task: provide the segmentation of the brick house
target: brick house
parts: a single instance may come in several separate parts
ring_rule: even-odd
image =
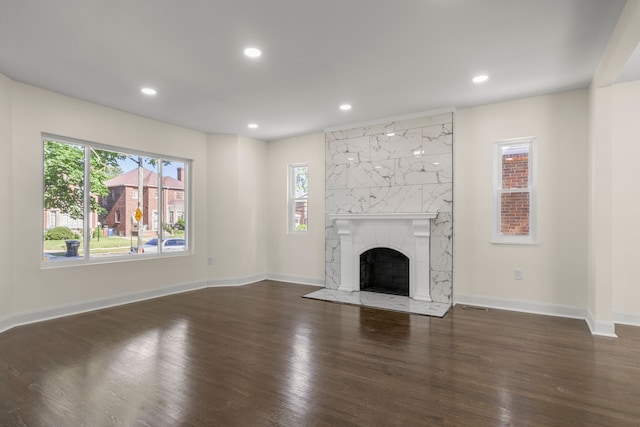
[[[115,177],[104,183],[110,190],[109,196],[101,201],[102,206],[108,211],[103,219],[104,228],[113,229],[113,235],[124,236],[137,235],[138,225],[133,218],[138,205],[138,170],[135,169]],[[184,169],[179,167],[177,171],[177,179],[164,175],[162,185],[163,217],[165,224],[175,224],[179,218],[184,218]],[[155,234],[160,227],[158,220],[159,216],[158,197],[158,175],[152,171],[143,168],[143,191],[142,206],[143,216],[141,222],[143,226],[143,233],[148,235]]]

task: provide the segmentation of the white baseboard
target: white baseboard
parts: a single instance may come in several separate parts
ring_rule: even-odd
[[[465,295],[455,294],[455,305],[464,304],[536,314],[578,319],[585,320],[593,336],[594,335],[612,337],[618,337],[615,333],[615,324],[611,322],[596,321],[588,310],[573,306],[555,304],[551,304],[529,301],[515,300],[473,295]]]
[[[41,309],[14,314],[0,318],[0,333],[10,329],[14,327],[92,311],[151,299],[210,287],[217,287],[242,286],[268,279],[285,282],[316,286],[324,286],[324,279],[319,279],[266,273],[257,275],[235,278],[227,278],[181,284],[164,288],[119,295]]]
[[[18,313],[0,319],[0,333],[17,326],[29,324],[87,312],[151,299],[200,289],[208,287],[206,282],[193,282],[157,289],[96,299],[75,303]]]
[[[285,275],[273,273],[269,273],[266,279],[283,282],[300,284],[312,286],[325,287],[325,278],[318,278],[295,276]]]
[[[614,311],[614,323],[635,326],[640,326],[640,313],[634,313],[619,311]]]
[[[261,281],[267,279],[267,273],[263,274],[242,277],[227,278],[208,280],[207,283],[208,287],[218,287],[241,286],[246,285]]]
[[[562,317],[580,319],[585,319],[586,314],[586,310],[573,306],[555,304],[551,304],[529,301],[507,299],[492,297],[473,295],[455,294],[455,304],[468,305],[474,305],[491,308],[529,313]]]
[[[617,335],[615,333],[615,323],[596,320],[593,316],[589,309],[586,313],[585,320],[591,331],[592,335],[594,335],[617,338]]]

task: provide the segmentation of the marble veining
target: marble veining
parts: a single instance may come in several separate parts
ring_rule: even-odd
[[[396,184],[400,185],[415,184],[451,183],[453,180],[453,169],[451,156],[447,154],[439,154],[435,155],[422,155],[411,158],[398,159],[398,170],[396,174]]]
[[[429,128],[423,128],[423,151],[425,155],[442,154],[448,154],[452,152],[453,136],[451,132],[447,133],[447,129],[443,126],[436,126]]]
[[[369,213],[410,213],[421,212],[422,204],[422,188],[416,184],[412,186],[399,186],[371,188],[369,198]]]
[[[422,185],[422,199],[423,203],[422,208],[422,212],[452,212],[453,208],[453,200],[452,183],[445,183],[443,184],[426,184]]]
[[[326,271],[325,286],[329,289],[333,289],[337,290],[340,283],[340,263],[338,262],[336,263],[325,263]]]
[[[329,263],[334,263],[340,261],[340,240],[335,238],[327,240],[326,244],[325,253],[325,261]]]
[[[352,139],[336,140],[327,143],[326,160],[327,164],[343,164],[351,162],[362,162],[370,160],[370,150],[369,137],[361,137]]]
[[[353,163],[349,164],[347,170],[347,188],[373,187],[383,187],[392,185],[395,179],[396,165],[395,160],[383,160],[372,163],[370,162]]]
[[[347,187],[347,164],[328,164],[325,168],[325,189],[329,190],[334,189],[342,189]]]
[[[327,132],[325,134],[325,142],[329,142],[337,140],[346,139],[347,137],[347,131],[345,130],[337,130],[339,131],[335,131]]]
[[[372,160],[394,159],[413,156],[416,151],[421,151],[423,146],[421,129],[412,129],[397,133],[392,136],[382,134],[371,136],[371,147],[370,155]]]
[[[428,302],[418,301],[402,296],[393,295],[361,291],[348,292],[325,288],[303,296],[306,298],[376,308],[430,316],[443,317],[448,311],[450,307],[449,303]]]
[[[369,136],[379,134],[385,134],[392,131],[396,130],[396,122],[390,122],[388,123],[371,125],[362,127],[352,128],[347,130],[347,138],[356,138],[364,136]]]
[[[369,188],[360,188],[358,189],[345,189],[327,190],[325,204],[328,213],[363,213],[369,211]]]
[[[447,303],[451,303],[452,299],[452,271],[431,271],[431,281],[430,285],[431,297],[434,302]]]

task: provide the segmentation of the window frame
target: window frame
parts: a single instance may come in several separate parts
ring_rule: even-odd
[[[43,147],[46,140],[65,144],[82,146],[84,150],[84,183],[83,217],[80,221],[84,222],[81,234],[84,242],[91,242],[91,211],[90,202],[91,192],[86,190],[91,187],[90,176],[91,158],[90,153],[92,149],[111,151],[132,156],[140,156],[159,160],[157,167],[157,174],[162,178],[162,161],[178,162],[183,164],[184,182],[185,188],[184,192],[185,228],[185,251],[163,253],[159,250],[157,254],[137,254],[133,255],[128,253],[116,254],[106,257],[91,257],[91,247],[90,243],[84,248],[82,256],[68,260],[56,261],[47,260],[45,256],[44,239],[41,239],[40,262],[41,268],[54,268],[93,264],[116,263],[159,257],[165,257],[188,256],[193,254],[192,235],[193,210],[191,201],[192,185],[191,178],[192,160],[171,155],[164,155],[123,147],[113,146],[105,144],[42,132],[41,137],[41,143]],[[42,211],[46,211],[44,204],[45,182],[42,178],[42,186],[40,194],[40,202]],[[163,227],[159,227],[157,239],[165,239]],[[42,173],[44,173],[44,149],[41,149],[41,155]],[[162,194],[162,179],[158,179],[158,194]],[[164,219],[162,209],[159,209],[159,225]],[[159,195],[158,205],[162,206],[162,195]],[[44,231],[46,225],[43,221],[40,228]]]
[[[307,186],[309,185],[310,177],[310,170],[309,163],[294,163],[288,165],[287,178],[288,185],[287,186],[287,232],[291,234],[306,234],[309,230],[309,191],[307,191],[307,195],[301,198],[297,198],[295,193],[296,183],[296,170],[303,167],[307,167]],[[303,230],[298,230],[295,226],[296,203],[300,201],[305,201],[307,205],[307,228]]]
[[[501,140],[494,142],[494,177],[493,192],[494,196],[493,233],[491,243],[498,244],[523,245],[538,245],[537,230],[537,182],[536,137],[524,137]],[[529,233],[526,235],[506,235],[501,232],[502,218],[502,195],[512,193],[521,193],[525,192],[529,194]],[[502,188],[503,178],[503,158],[502,154],[505,147],[513,147],[527,145],[528,149],[528,187],[524,188],[520,188],[506,189]]]

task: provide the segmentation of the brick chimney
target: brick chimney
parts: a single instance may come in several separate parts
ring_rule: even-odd
[[[177,170],[177,178],[180,182],[184,182],[184,170],[182,167],[178,167]]]

